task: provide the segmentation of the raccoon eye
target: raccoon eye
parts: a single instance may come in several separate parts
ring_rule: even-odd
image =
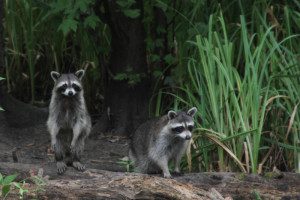
[[[73,83],[72,86],[75,90],[75,91],[79,92],[81,89],[78,85]]]
[[[188,125],[188,130],[191,132],[193,130],[194,126],[190,125],[189,127]]]
[[[64,84],[58,88],[59,91],[63,91],[67,88],[67,84]]]
[[[173,128],[172,129],[173,132],[180,133],[184,131],[184,127],[182,125],[181,127],[177,127]]]

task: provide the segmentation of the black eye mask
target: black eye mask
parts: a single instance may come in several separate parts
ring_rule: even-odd
[[[67,84],[63,84],[62,86],[58,88],[58,91],[61,92],[65,91],[67,88]]]
[[[76,84],[73,83],[72,86],[76,92],[77,92],[81,91],[81,87]]]
[[[175,133],[180,133],[184,131],[186,129],[182,126],[177,127],[173,128],[172,127],[172,131]]]
[[[187,129],[185,128],[186,127],[180,126],[178,127],[172,128],[172,131],[175,133],[180,133],[184,131],[185,130]],[[191,133],[192,131],[194,127],[195,126],[190,125],[187,127],[187,128]]]
[[[190,125],[189,124],[188,129],[191,133],[192,131],[194,127],[195,126]]]

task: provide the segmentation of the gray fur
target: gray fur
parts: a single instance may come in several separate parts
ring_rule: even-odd
[[[83,153],[85,141],[89,134],[91,129],[91,120],[87,111],[80,79],[83,77],[84,72],[79,71],[74,74],[60,74],[56,72],[51,72],[51,76],[55,82],[49,107],[49,116],[47,121],[47,125],[51,138],[51,145],[55,153],[55,158],[57,162],[57,169],[60,174],[66,170],[66,164],[71,165],[82,172],[85,167],[80,162],[81,153]],[[74,84],[78,87],[74,89]],[[80,77],[75,76],[79,73]],[[60,88],[63,84],[63,88]]]
[[[180,161],[189,144],[191,136],[191,132],[188,128],[188,126],[194,126],[193,117],[197,110],[195,107],[186,112],[180,111],[179,112],[169,111],[168,114],[158,118],[150,120],[144,123],[136,130],[132,136],[130,145],[129,154],[130,160],[132,160],[136,171],[142,173],[157,173],[162,171],[165,178],[170,178],[171,176],[168,167],[168,163],[173,159],[175,166],[175,172],[180,174]],[[183,127],[181,132],[175,132],[173,128],[180,127]]]

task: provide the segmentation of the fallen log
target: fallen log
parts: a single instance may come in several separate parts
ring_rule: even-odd
[[[285,173],[279,178],[269,178],[257,175],[238,173],[192,173],[170,179],[165,179],[157,175],[154,176],[135,173],[113,172],[103,170],[89,169],[85,172],[79,172],[69,167],[64,175],[57,175],[55,165],[50,165],[43,166],[28,164],[0,162],[0,172],[3,174],[12,174],[16,172],[20,174],[19,178],[21,179],[37,174],[42,168],[42,176],[47,180],[43,190],[37,194],[29,194],[29,198],[48,199],[217,199],[257,199],[257,197],[264,199],[300,199],[300,174],[292,173]],[[15,199],[17,194],[13,193],[10,199]],[[33,183],[29,186],[34,188]]]
[[[191,184],[177,181],[174,179],[167,179],[157,176],[151,176],[142,174],[132,173],[113,172],[101,170],[90,169],[82,173],[69,168],[66,173],[61,176],[56,174],[56,168],[49,166],[43,168],[43,176],[47,178],[46,184],[43,191],[37,194],[29,194],[28,198],[36,197],[39,199],[179,199],[191,199],[200,200],[211,199],[212,196],[217,197],[216,200],[220,200],[224,199],[215,191],[208,191],[195,187]],[[1,163],[0,168],[0,172],[6,174],[11,174],[17,172],[20,174],[20,178],[28,177],[34,171],[39,171],[38,166],[29,164],[9,163]],[[10,197],[12,199],[16,198],[17,193],[13,193]],[[33,185],[28,187],[29,191],[34,187]]]

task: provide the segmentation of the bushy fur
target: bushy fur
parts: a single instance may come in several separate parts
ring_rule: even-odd
[[[83,75],[78,73],[79,71],[74,74],[63,74],[61,75],[56,72],[52,72],[51,75],[55,82],[54,88],[53,88],[51,100],[49,108],[49,115],[47,125],[51,138],[51,145],[55,153],[55,158],[57,163],[57,167],[58,173],[62,173],[66,170],[67,164],[72,166],[81,171],[85,169],[84,165],[80,163],[80,158],[84,148],[85,141],[89,134],[91,129],[91,120],[86,108],[85,102],[82,89],[72,96],[70,97],[61,94],[58,87],[62,81],[68,82],[69,81],[76,82],[81,88],[81,79]]]
[[[130,159],[133,163],[136,171],[142,173],[156,173],[163,172],[164,177],[169,178],[171,177],[168,167],[169,160],[173,160],[175,165],[174,173],[180,173],[180,163],[181,159],[189,144],[190,140],[191,132],[186,129],[180,133],[175,133],[172,131],[172,127],[177,124],[190,124],[194,125],[193,118],[197,108],[193,108],[186,112],[179,112],[169,111],[168,115],[162,116],[162,117],[150,120],[141,125],[133,134],[131,140],[129,154]],[[186,139],[183,138],[183,135],[188,138]]]

